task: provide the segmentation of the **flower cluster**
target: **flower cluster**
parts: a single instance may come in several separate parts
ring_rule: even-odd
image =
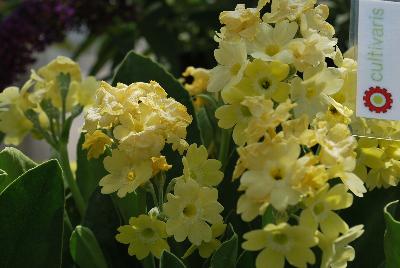
[[[5,144],[11,144],[18,145],[28,133],[33,132],[37,137],[46,139],[53,147],[57,147],[57,145],[63,137],[66,140],[72,120],[79,115],[83,108],[91,105],[94,100],[94,93],[98,86],[98,82],[92,76],[86,79],[82,79],[81,71],[79,65],[70,59],[65,57],[59,56],[48,64],[37,71],[33,70],[29,79],[21,88],[15,87],[7,87],[0,95],[0,131],[5,134]]]
[[[225,229],[221,214],[223,207],[218,201],[218,192],[215,187],[222,181],[221,163],[214,159],[208,159],[208,152],[204,146],[188,145],[186,141],[186,128],[193,120],[183,105],[171,98],[158,83],[152,81],[148,83],[134,83],[130,85],[118,84],[115,88],[103,81],[96,94],[96,104],[86,112],[84,129],[86,133],[83,147],[88,149],[88,158],[96,158],[103,154],[107,147],[112,147],[111,155],[104,158],[104,167],[110,173],[100,180],[101,192],[106,195],[115,192],[122,198],[128,193],[134,192],[140,187],[152,194],[155,208],[151,210],[149,214],[131,218],[129,225],[121,226],[116,240],[130,245],[128,253],[142,259],[150,253],[159,258],[163,250],[170,250],[165,238],[172,235],[178,243],[187,238],[199,251],[202,256],[209,256],[220,243],[218,239]],[[164,196],[165,174],[171,167],[161,152],[167,143],[182,154],[186,151],[182,159],[183,167],[183,176],[170,180],[165,201]],[[156,191],[160,195],[156,198]]]
[[[248,232],[244,235],[245,241],[242,246],[246,250],[261,251],[256,260],[256,267],[284,267],[285,259],[294,267],[305,267],[309,264],[314,264],[316,259],[311,247],[318,246],[322,249],[322,268],[343,265],[354,259],[354,251],[348,244],[363,233],[362,226],[350,228],[337,212],[352,205],[354,195],[362,197],[366,190],[364,183],[356,174],[360,174],[357,162],[362,163],[370,168],[372,163],[377,170],[369,170],[369,185],[395,185],[394,175],[384,177],[377,172],[388,172],[383,166],[392,166],[391,172],[397,172],[397,152],[393,144],[387,145],[381,144],[379,148],[363,148],[361,156],[357,159],[357,140],[352,135],[349,125],[352,121],[352,107],[347,103],[353,103],[351,90],[355,88],[356,61],[343,56],[336,46],[337,41],[334,37],[335,30],[326,20],[329,13],[328,7],[323,4],[316,6],[316,0],[292,1],[272,1],[269,13],[262,14],[261,10],[270,0],[260,0],[257,8],[248,8],[239,4],[234,11],[223,11],[220,16],[220,21],[223,26],[215,38],[219,45],[214,54],[218,65],[210,71],[208,92],[219,92],[224,104],[216,110],[215,115],[221,128],[228,129],[233,128],[232,138],[238,147],[239,158],[234,173],[234,179],[241,177],[239,190],[242,194],[237,202],[237,211],[244,221],[253,221],[256,217],[271,213],[276,216],[261,229]],[[335,66],[328,66],[326,59],[331,59]],[[336,241],[347,241],[340,244]]]

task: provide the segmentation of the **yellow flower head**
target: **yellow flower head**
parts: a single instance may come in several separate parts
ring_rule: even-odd
[[[254,230],[243,235],[246,240],[242,245],[245,250],[254,251],[262,250],[258,255],[256,259],[256,267],[259,268],[266,267],[266,265],[276,268],[283,268],[285,265],[285,259],[292,265],[296,267],[307,267],[307,264],[315,264],[315,256],[311,249],[311,248],[317,244],[317,239],[314,235],[313,230],[302,226],[291,226],[286,223],[282,223],[278,225],[269,224],[261,230]]]
[[[257,59],[247,65],[244,75],[241,81],[235,86],[221,93],[225,103],[233,104],[242,102],[246,96],[264,96],[277,102],[284,102],[288,98],[290,87],[288,83],[282,82],[288,77],[289,71],[289,65],[278,62],[267,62]]]
[[[94,131],[96,132],[85,134],[85,141],[82,146],[83,149],[88,149],[88,159],[94,158],[98,158],[101,154],[102,155],[106,148],[106,146],[110,146],[112,144],[113,140],[101,131],[99,130]]]
[[[118,228],[118,233],[116,236],[117,241],[124,244],[129,244],[128,251],[129,255],[138,257],[137,259],[141,260],[148,256],[151,252],[155,257],[160,258],[163,251],[169,251],[170,249],[166,239],[168,236],[166,232],[166,224],[163,222],[153,217],[146,215],[141,215],[139,216],[130,218],[129,225],[125,225]]]
[[[208,242],[204,242],[204,241],[198,246],[198,250],[199,254],[202,258],[209,258],[220,245],[221,245],[221,241],[217,239],[217,238],[221,236],[225,233],[226,225],[227,224],[221,223],[216,223],[211,226],[212,232],[212,240]]]
[[[151,158],[152,162],[153,176],[157,174],[162,171],[167,171],[171,169],[173,167],[167,163],[165,156],[161,156],[159,157],[153,157]]]
[[[217,186],[222,180],[223,176],[223,172],[220,171],[221,166],[221,162],[215,159],[208,159],[208,153],[206,148],[202,145],[198,147],[196,144],[191,144],[182,160],[184,167],[184,172],[185,178],[189,178],[194,180],[203,186]]]
[[[173,235],[176,241],[181,242],[188,238],[191,243],[195,245],[199,245],[203,242],[210,242],[212,239],[212,230],[209,224],[222,223],[222,217],[220,214],[224,207],[217,201],[218,195],[218,191],[214,188],[204,187],[200,186],[197,182],[191,179],[185,180],[179,179],[174,188],[174,194],[167,194],[168,202],[164,204],[164,213],[168,218],[166,227],[168,235]]]
[[[151,159],[140,161],[134,161],[124,152],[118,149],[112,150],[112,156],[107,156],[103,162],[105,168],[110,174],[107,175],[100,180],[99,185],[102,187],[101,192],[104,194],[108,194],[116,192],[118,196],[122,198],[128,193],[135,191],[140,186],[146,183],[151,177],[153,172]]]
[[[274,27],[267,23],[263,23],[260,25],[260,29],[256,36],[255,40],[248,44],[249,49],[249,53],[252,57],[260,59],[267,61],[278,61],[289,64],[293,62],[293,54],[289,47],[296,34],[298,30],[298,26],[296,22],[281,21],[283,22],[276,23]]]
[[[337,234],[333,236],[318,232],[318,236],[319,242],[318,246],[321,248],[322,252],[321,268],[340,267],[347,267],[347,262],[354,260],[355,256],[355,249],[348,244],[352,242],[363,234],[363,225],[358,225],[349,229],[347,226],[346,230],[340,235],[335,233],[329,232],[330,234]],[[337,228],[333,224],[330,228]]]
[[[315,9],[310,9],[303,13],[300,17],[301,21],[300,25],[301,33],[303,37],[307,37],[316,33],[320,34],[323,36],[330,38],[335,34],[335,30],[333,26],[326,21],[329,15],[329,6],[322,4],[314,8]]]
[[[194,80],[190,83],[186,83],[184,84],[184,88],[188,91],[191,96],[193,96],[197,95],[206,91],[209,81],[209,70],[208,70],[201,68],[194,68],[193,66],[189,66],[182,75],[185,79],[190,77]]]
[[[264,21],[270,23],[275,23],[281,21],[285,19],[289,19],[291,21],[296,20],[300,15],[313,8],[317,1],[318,0],[272,0],[271,11],[272,12],[264,14],[263,19]]]
[[[314,195],[308,197],[303,201],[306,209],[301,212],[300,220],[303,225],[316,230],[319,225],[323,233],[335,236],[346,231],[348,227],[346,223],[335,213],[332,211],[341,210],[350,207],[353,201],[353,196],[347,192],[347,187],[343,184],[338,184],[331,188],[327,185]]]

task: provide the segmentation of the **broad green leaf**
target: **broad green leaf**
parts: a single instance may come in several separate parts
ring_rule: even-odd
[[[164,251],[160,259],[160,268],[184,268],[186,267],[184,263],[176,256],[174,254],[167,251]]]
[[[113,203],[111,195],[105,195],[100,193],[100,189],[98,187],[93,193],[89,201],[83,221],[82,225],[91,229],[97,240],[107,262],[107,266],[111,268],[122,268],[141,267],[139,261],[135,258],[128,255],[128,245],[119,243],[115,238],[119,226],[125,225],[123,217],[120,214],[117,207]]]
[[[0,267],[60,267],[61,261],[63,227],[64,205],[64,192],[61,168],[56,160],[51,160],[31,169],[22,175],[5,189],[0,195],[0,243],[1,247],[0,254]]]
[[[386,223],[386,230],[384,238],[384,245],[386,260],[386,268],[396,268],[400,267],[400,222],[398,216],[400,215],[400,211],[399,201],[395,201],[390,203],[385,207],[384,211],[384,215]]]
[[[93,159],[87,160],[87,150],[82,150],[82,145],[84,141],[84,134],[82,134],[78,142],[77,149],[77,165],[76,178],[78,186],[86,203],[90,200],[89,199],[97,187],[100,180],[103,177],[108,173],[104,168],[103,163],[104,156],[102,156],[98,159]]]
[[[254,252],[247,251],[243,251],[239,257],[236,265],[237,268],[245,268],[254,267],[255,265],[256,253]]]
[[[4,171],[8,176],[0,176],[0,193],[11,183],[21,175],[30,169],[38,165],[18,150],[12,147],[8,147],[0,152],[0,169]]]
[[[146,198],[146,193],[143,189],[139,189],[135,192],[127,194],[124,198],[120,198],[115,194],[112,195],[112,200],[124,223],[124,224],[128,224],[130,217],[134,217],[146,213],[147,209]]]
[[[214,268],[224,267],[225,268],[235,268],[236,266],[237,259],[238,253],[238,237],[236,233],[234,231],[232,226],[230,224],[230,231],[233,235],[228,240],[222,243],[213,255],[211,261],[211,267]]]
[[[197,114],[197,117],[203,145],[207,148],[210,148],[210,145],[214,142],[215,138],[214,134],[215,135],[213,127],[208,116],[207,111],[205,107],[201,107],[203,108],[200,108]]]
[[[264,226],[271,223],[274,223],[274,219],[273,210],[272,206],[269,206],[262,217],[262,226]]]
[[[80,268],[90,268],[94,267],[99,268],[107,268],[107,265],[105,259],[98,243],[93,233],[89,228],[82,226],[78,225],[72,233],[70,241],[70,252],[72,257],[76,264],[78,264]]]
[[[192,115],[193,119],[192,123],[188,128],[188,134],[187,141],[190,143],[194,143],[201,144],[201,141],[197,124],[197,121],[191,99],[188,93],[178,81],[163,67],[150,59],[150,58],[139,55],[132,51],[126,55],[126,56],[120,66],[119,66],[113,79],[113,85],[115,85],[119,82],[127,84],[130,84],[134,82],[149,82],[153,80],[159,83],[164,88],[168,95],[187,107],[188,113]]]

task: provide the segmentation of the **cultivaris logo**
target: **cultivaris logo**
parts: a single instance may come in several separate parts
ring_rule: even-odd
[[[366,90],[363,97],[364,103],[364,104],[371,112],[380,113],[385,113],[389,111],[392,107],[393,102],[392,95],[386,88],[376,87],[370,87],[369,90]]]

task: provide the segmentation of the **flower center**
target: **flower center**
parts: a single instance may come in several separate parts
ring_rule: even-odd
[[[268,79],[262,79],[260,82],[260,86],[264,89],[266,90],[269,89],[270,85],[270,83]]]
[[[279,234],[275,234],[273,237],[273,241],[278,244],[280,245],[284,245],[288,243],[288,238],[286,234],[280,233]]]
[[[270,56],[274,56],[280,52],[280,46],[273,44],[272,45],[268,45],[265,49],[265,53]]]
[[[311,86],[312,87],[308,87],[306,90],[306,94],[307,98],[312,98],[316,96],[317,95],[317,91],[316,88]]]
[[[149,239],[153,237],[155,233],[153,229],[151,228],[146,228],[142,230],[141,234],[145,239]]]
[[[273,169],[270,174],[274,180],[279,181],[283,179],[283,177],[281,169],[277,168],[275,169]]]
[[[195,216],[197,212],[197,210],[195,206],[196,205],[191,204],[187,205],[183,210],[183,213],[186,217],[190,218]]]
[[[127,180],[129,181],[133,181],[135,178],[135,172],[134,171],[130,171],[127,175]]]
[[[323,203],[319,203],[315,205],[313,209],[313,211],[315,215],[319,215],[323,213],[325,211],[325,207]]]

